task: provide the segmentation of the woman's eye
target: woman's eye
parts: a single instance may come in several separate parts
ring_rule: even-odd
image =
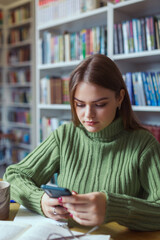
[[[85,107],[85,104],[77,103],[76,102],[76,106],[79,107]]]
[[[106,105],[106,103],[102,103],[104,104],[96,104],[96,107],[105,107]]]

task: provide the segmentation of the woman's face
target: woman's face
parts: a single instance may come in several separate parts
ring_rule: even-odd
[[[82,125],[90,132],[97,132],[103,129],[109,125],[114,119],[116,114],[117,106],[118,108],[121,104],[123,100],[124,96],[124,90],[120,90],[120,96],[116,99],[115,92],[109,89],[104,88],[95,84],[94,84],[82,82],[78,84],[78,85],[75,92],[74,101],[75,110],[78,118]]]

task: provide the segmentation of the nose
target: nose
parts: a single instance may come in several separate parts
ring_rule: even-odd
[[[93,107],[91,106],[86,106],[85,115],[86,119],[90,119],[94,117],[95,117],[95,111]]]

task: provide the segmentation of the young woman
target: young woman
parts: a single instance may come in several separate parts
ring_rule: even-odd
[[[31,209],[50,218],[57,220],[70,217],[82,225],[97,225],[108,222],[115,221],[132,229],[144,231],[153,230],[160,230],[160,145],[153,136],[138,123],[134,116],[131,106],[128,93],[120,72],[116,66],[108,57],[98,54],[89,57],[80,64],[72,73],[70,79],[70,97],[73,120],[73,122],[62,126],[56,130],[38,147],[22,161],[15,165],[9,166],[3,178],[11,183],[11,194],[13,199]],[[69,197],[62,197],[58,199],[51,198],[40,188],[41,184],[46,184],[51,178],[55,172],[58,172],[58,186],[69,188],[74,193]]]

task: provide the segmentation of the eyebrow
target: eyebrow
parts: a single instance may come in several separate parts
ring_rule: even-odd
[[[102,97],[104,98],[100,98],[94,101],[92,101],[93,103],[98,102],[104,100],[108,100],[110,98],[106,97]],[[80,102],[85,102],[83,101],[78,99],[74,97],[74,100],[76,100]]]

